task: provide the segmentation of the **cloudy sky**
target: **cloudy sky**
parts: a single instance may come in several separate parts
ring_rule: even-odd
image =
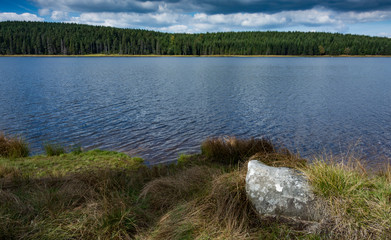
[[[202,32],[233,31],[265,31],[269,30],[286,31],[315,31],[348,33],[391,37],[391,0],[0,0],[0,21],[13,20],[62,22],[70,22],[97,25],[155,30],[167,32],[185,32],[189,33]]]

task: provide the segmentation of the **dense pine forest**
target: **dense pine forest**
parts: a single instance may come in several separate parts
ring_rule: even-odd
[[[175,34],[152,31],[131,29],[123,29],[108,27],[60,23],[34,22],[0,22],[0,55],[75,55],[98,54],[157,55],[391,55],[391,38],[386,38],[330,33],[276,32],[232,32],[189,34]]]

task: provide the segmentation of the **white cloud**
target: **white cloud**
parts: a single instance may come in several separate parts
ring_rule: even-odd
[[[173,12],[162,5],[157,12],[151,13],[129,13],[125,12],[117,13],[112,12],[96,13],[83,13],[77,17],[73,17],[69,20],[72,22],[96,25],[110,26],[128,28],[141,28],[167,32],[185,32],[190,33],[199,32],[234,31],[284,29],[296,28],[308,29],[316,31],[343,32],[348,31],[348,24],[375,21],[387,19],[391,19],[391,11],[356,13],[351,12],[345,13],[337,12],[322,8],[294,11],[285,11],[271,14],[259,13],[212,14],[201,13],[197,13],[193,15]]]
[[[388,32],[381,32],[377,34],[377,36],[391,38],[391,32],[386,33]]]
[[[350,23],[354,23],[361,22],[359,23],[368,22],[373,22],[387,20],[391,19],[391,11],[372,11],[368,12],[359,12],[361,13],[353,12],[349,12],[341,14],[338,16],[341,20],[346,21]]]
[[[173,26],[158,28],[160,29],[153,29],[155,30],[167,32],[187,32],[189,31],[188,26],[184,25],[171,25]]]
[[[155,14],[147,14],[147,16],[149,16],[154,19],[155,19],[156,22],[160,24],[177,24],[180,17],[180,15],[172,13],[159,13]]]
[[[138,28],[139,23],[145,23],[145,15],[134,13],[82,13],[79,17],[71,17],[70,22],[80,23],[93,25],[108,26],[112,26],[126,28]]]
[[[51,19],[56,21],[60,21],[69,20],[69,17],[67,12],[59,11],[53,11],[51,15]]]
[[[50,9],[45,8],[43,9],[39,9],[38,12],[40,16],[49,16],[51,13]]]
[[[334,25],[343,23],[337,18],[338,14],[332,11],[324,9],[311,9],[309,10],[292,11],[277,13],[284,16],[288,19],[288,21],[294,24],[313,25]]]
[[[40,17],[36,16],[38,15],[28,13],[18,14],[10,12],[5,12],[1,13],[0,11],[0,21],[44,21],[44,19]]]

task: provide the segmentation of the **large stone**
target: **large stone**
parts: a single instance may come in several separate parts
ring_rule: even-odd
[[[315,220],[314,208],[315,204],[314,195],[309,186],[307,179],[297,171],[292,169],[271,167],[259,162],[260,161],[252,160],[248,163],[248,171],[246,177],[246,190],[248,197],[258,211],[260,215],[293,217],[305,220]]]

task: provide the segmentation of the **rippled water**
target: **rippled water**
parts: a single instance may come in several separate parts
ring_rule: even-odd
[[[336,153],[345,152],[354,144],[354,151],[362,151],[374,164],[391,155],[391,58],[164,58],[8,58],[0,58],[0,131],[24,136],[29,143],[34,153],[42,152],[42,144],[48,141],[61,143],[65,145],[79,144],[86,148],[98,148],[123,151],[141,156],[153,163],[173,160],[181,153],[198,153],[201,141],[211,136],[232,135],[243,137],[268,137],[305,156],[327,151]]]

